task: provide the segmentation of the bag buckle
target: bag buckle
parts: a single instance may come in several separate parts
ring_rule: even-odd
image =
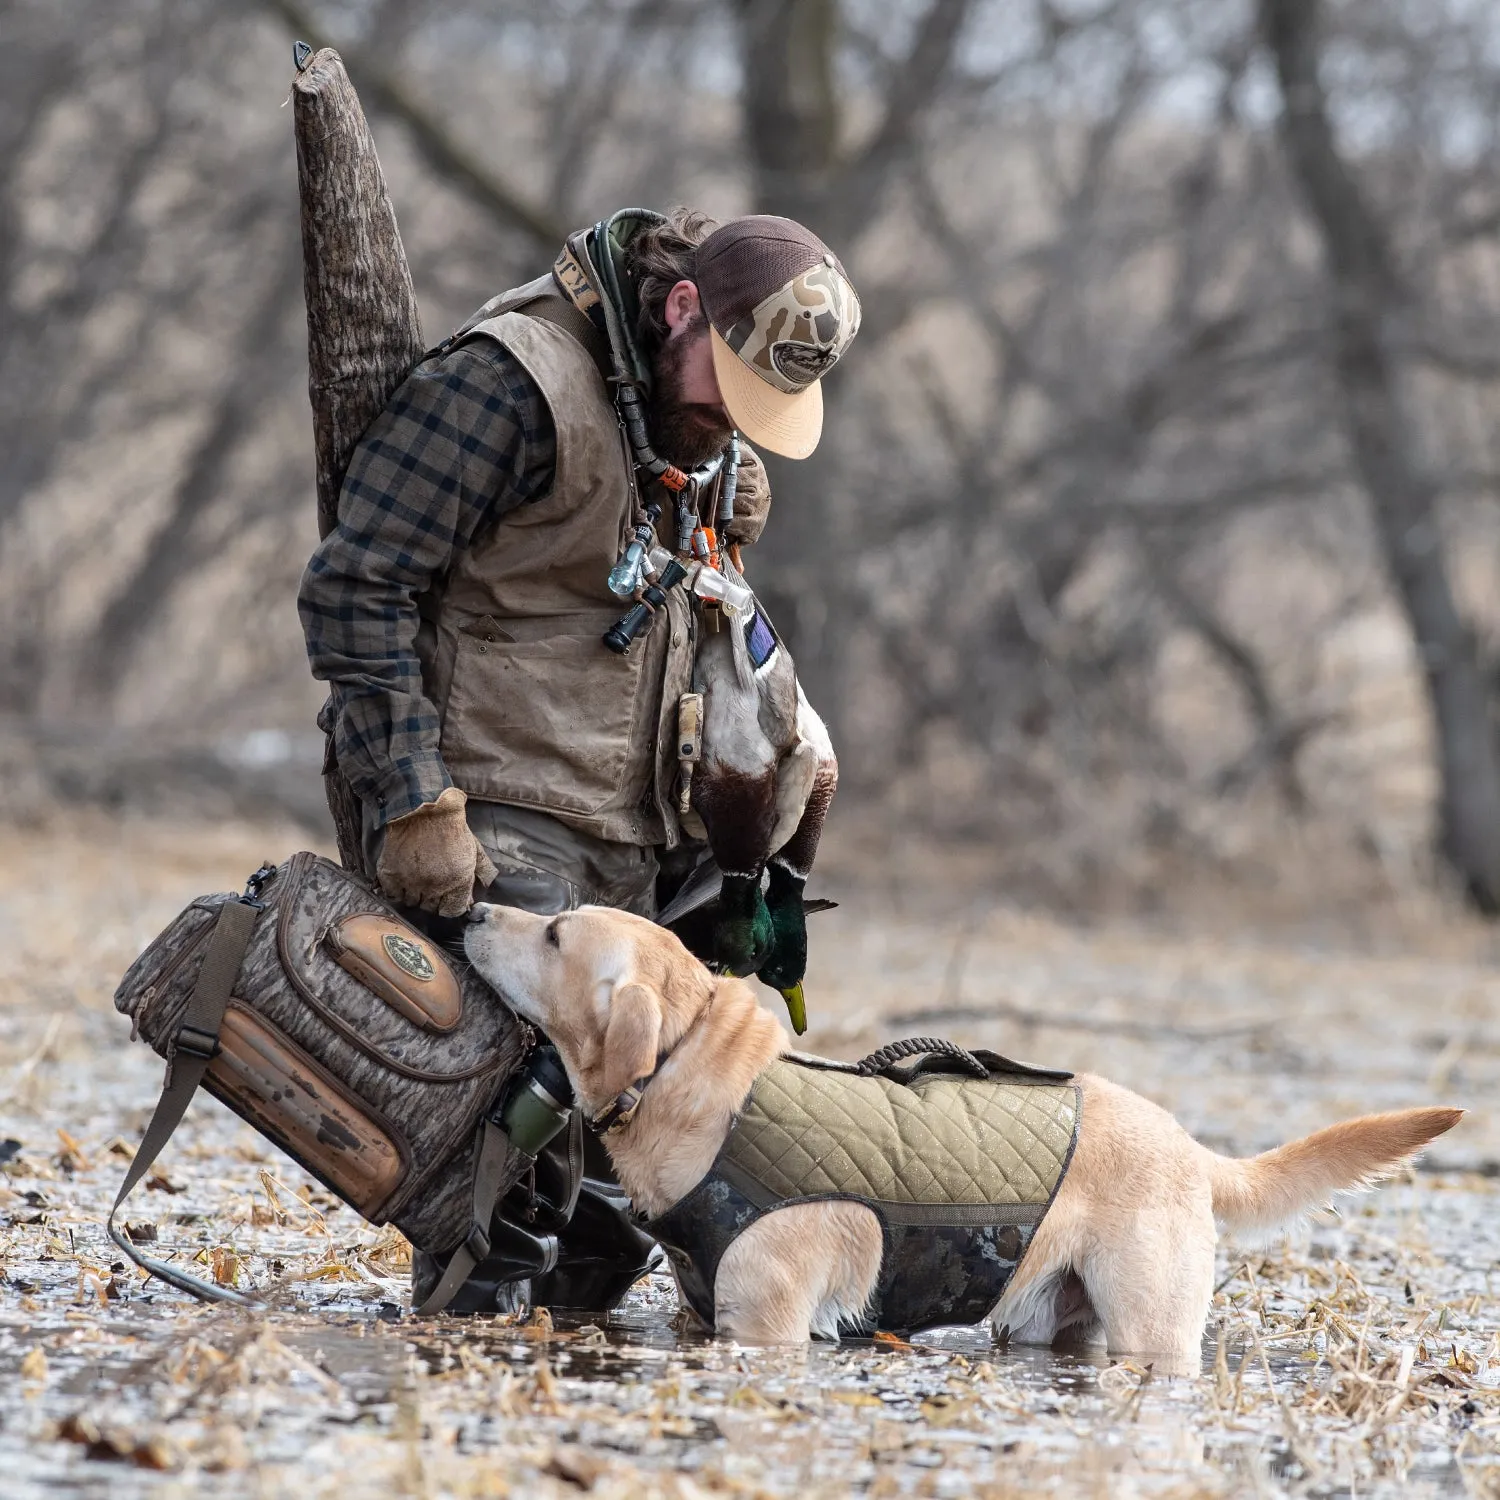
[[[463,1248],[473,1259],[476,1265],[483,1262],[489,1255],[491,1244],[490,1236],[483,1227],[476,1223],[472,1226],[468,1235],[463,1243]]]
[[[207,1032],[195,1027],[184,1025],[178,1032],[174,1040],[174,1052],[205,1061],[210,1060],[221,1051],[217,1032]]]
[[[247,880],[244,892],[238,899],[242,903],[260,911],[265,909],[260,897],[262,887],[277,874],[277,867],[265,861]]]

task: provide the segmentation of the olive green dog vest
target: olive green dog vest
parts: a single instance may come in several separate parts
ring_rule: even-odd
[[[1065,1074],[1004,1072],[983,1080],[935,1071],[910,1077],[864,1076],[835,1064],[794,1055],[773,1062],[759,1077],[711,1172],[688,1196],[649,1226],[671,1254],[684,1295],[706,1322],[713,1323],[713,1281],[727,1245],[763,1214],[796,1202],[849,1198],[866,1203],[881,1220],[886,1241],[870,1319],[872,1326],[900,1331],[980,1320],[998,1301],[1062,1181],[1076,1140],[1081,1095]]]

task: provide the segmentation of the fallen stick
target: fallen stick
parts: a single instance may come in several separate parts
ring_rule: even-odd
[[[1241,1037],[1270,1030],[1271,1022],[1250,1022],[1222,1028],[1188,1028],[1169,1024],[1095,1018],[1059,1013],[1042,1013],[998,1003],[990,1005],[949,1005],[901,1013],[885,1018],[893,1025],[912,1025],[959,1020],[1004,1020],[1042,1027],[1148,1038],[1168,1037],[1197,1042]]]
[[[13,1097],[20,1106],[29,1111],[36,1108],[37,1071],[43,1063],[57,1060],[57,1044],[65,1019],[63,1014],[53,1014],[41,1042],[17,1068],[13,1088]]]

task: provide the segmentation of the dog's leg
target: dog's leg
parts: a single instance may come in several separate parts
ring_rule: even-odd
[[[1034,1280],[1015,1298],[1007,1294],[990,1318],[994,1329],[1007,1342],[1020,1345],[1049,1346],[1056,1350],[1078,1350],[1102,1340],[1102,1330],[1081,1279],[1069,1267],[1060,1267],[1040,1280]]]
[[[1208,1180],[1185,1154],[1173,1156],[1179,1134],[1184,1147],[1189,1139],[1174,1126],[1164,1148],[1145,1130],[1120,1131],[1131,1149],[1123,1150],[1109,1131],[1135,1099],[1090,1079],[1082,1135],[1069,1173],[993,1316],[997,1327],[1008,1326],[1013,1342],[1077,1345],[1096,1341],[1100,1329],[1111,1354],[1165,1355],[1177,1366],[1195,1367],[1212,1292],[1215,1234]]]
[[[878,1279],[883,1243],[879,1222],[873,1212],[859,1203],[837,1201],[788,1205],[756,1221],[729,1247],[720,1263],[715,1286],[715,1322],[718,1333],[745,1343],[805,1343],[812,1334],[836,1340],[840,1324],[857,1318],[868,1302]]]
[[[1095,1326],[1096,1321],[1085,1290],[1074,1268],[1093,1245],[1086,1183],[1088,1172],[1075,1169],[1065,1178],[1052,1207],[1048,1210],[990,1319],[996,1332],[1016,1344],[1046,1346],[1061,1338],[1076,1337],[1075,1325]],[[1077,1157],[1086,1158],[1086,1136],[1080,1140]]]
[[[1215,1234],[1210,1181],[1200,1162],[1202,1151],[1165,1111],[1103,1079],[1081,1076],[1084,1100],[1080,1132],[1070,1169],[995,1314],[995,1321],[1038,1338],[1079,1337],[1097,1320],[1110,1353],[1168,1358],[1175,1366],[1197,1367],[1202,1332],[1212,1295]],[[1073,1277],[1081,1284],[1083,1296],[1060,1296]]]
[[[1063,1274],[1057,1282],[1054,1300],[1055,1329],[1049,1347],[1058,1352],[1080,1352],[1104,1343],[1103,1328],[1081,1278],[1070,1269]]]
[[[1127,1233],[1099,1237],[1078,1263],[1079,1276],[1102,1325],[1109,1353],[1165,1356],[1176,1368],[1194,1372],[1198,1367],[1205,1324],[1212,1299],[1216,1233],[1207,1197],[1191,1206],[1175,1205],[1140,1214]]]

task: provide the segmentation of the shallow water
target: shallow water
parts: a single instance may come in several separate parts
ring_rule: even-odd
[[[809,990],[813,1049],[855,1056],[891,1036],[934,1031],[1052,1063],[1099,1069],[1172,1107],[1202,1139],[1243,1154],[1350,1112],[1440,1098],[1476,1107],[1424,1171],[1257,1250],[1221,1246],[1219,1296],[1200,1372],[1170,1376],[1144,1362],[995,1347],[983,1329],[803,1350],[741,1348],[679,1332],[671,1282],[648,1277],[600,1327],[409,1318],[400,1238],[366,1227],[214,1102],[201,1099],[162,1162],[166,1184],[132,1199],[127,1220],[156,1225],[161,1250],[281,1298],[272,1311],[201,1306],[138,1275],[103,1236],[102,1218],[156,1096],[161,1067],[108,1008],[109,989],[134,953],[190,896],[236,882],[267,850],[265,834],[97,826],[77,837],[24,838],[0,875],[0,1137],[0,1250],[0,1495],[817,1495],[1132,1494],[1500,1495],[1500,1202],[1494,1096],[1500,987],[1485,964],[1460,956],[1376,958],[1267,944],[1185,941],[1125,928],[1085,933],[1012,913],[951,926],[871,896],[824,920]],[[940,1007],[957,1018],[890,1018]]]

